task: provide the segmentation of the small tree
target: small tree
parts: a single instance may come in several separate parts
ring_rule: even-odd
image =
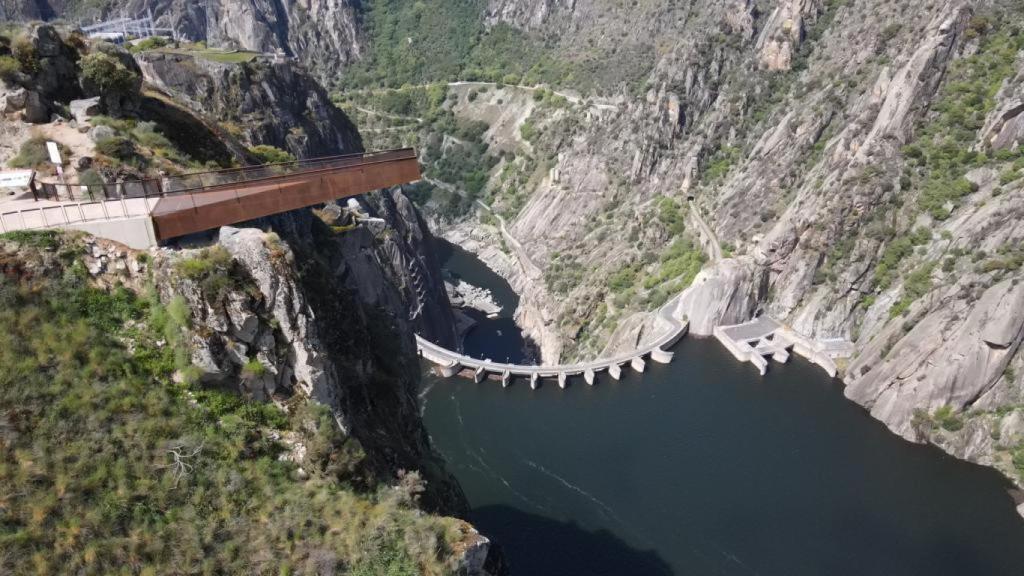
[[[138,101],[142,81],[140,76],[121,59],[113,49],[97,49],[81,60],[81,80],[83,89],[88,93],[100,96],[105,111],[112,116],[120,116]]]

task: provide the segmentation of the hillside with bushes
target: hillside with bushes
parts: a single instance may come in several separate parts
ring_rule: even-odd
[[[91,277],[83,260],[87,247],[81,238],[51,232],[0,237],[0,446],[0,549],[0,568],[6,573],[113,573],[127,568],[140,574],[215,573],[320,573],[342,569],[351,574],[445,574],[451,570],[446,557],[464,540],[468,527],[459,521],[423,515],[416,506],[423,482],[414,470],[384,485],[371,484],[360,470],[362,447],[341,432],[326,407],[308,403],[294,404],[290,411],[189,382],[175,382],[176,360],[192,326],[190,311],[181,299],[162,304],[153,286],[152,265],[147,253],[127,254],[143,272],[133,280],[140,292],[124,286],[105,290],[95,284],[115,279]],[[260,370],[250,367],[248,377],[255,377]]]
[[[331,228],[344,209],[335,205],[292,212],[192,239],[188,248],[172,246],[140,252],[74,232],[17,232],[0,235],[0,538],[0,573],[73,573],[434,574],[488,575],[490,542],[457,516],[466,513],[465,497],[430,445],[415,402],[419,376],[413,330],[447,342],[453,338],[453,321],[421,218],[399,189],[364,195],[359,210],[372,216],[377,228]],[[360,133],[314,80],[296,67],[259,62],[211,62],[210,72],[230,99],[244,83],[260,83],[267,99],[244,106],[195,104],[183,85],[171,82],[202,66],[193,55],[153,53],[163,45],[128,51],[46,24],[12,30],[3,55],[15,63],[0,85],[4,164],[53,174],[45,143],[58,141],[67,175],[100,195],[103,183],[260,162],[281,162],[315,153],[360,150]],[[420,260],[415,294],[407,261]],[[153,58],[163,58],[159,77],[147,74]],[[430,311],[410,314],[421,301],[431,301]],[[305,94],[303,102],[290,104],[285,94]]]

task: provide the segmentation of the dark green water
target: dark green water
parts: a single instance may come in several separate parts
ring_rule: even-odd
[[[463,343],[462,353],[475,358],[487,358],[500,362],[509,362],[523,364],[533,364],[536,356],[533,343],[523,336],[513,317],[519,301],[518,296],[507,283],[484,265],[474,255],[451,243],[438,239],[435,243],[439,258],[448,273],[475,286],[489,288],[494,299],[503,309],[496,318],[488,318],[484,313],[471,309],[462,310],[477,322]]]
[[[953,459],[934,449],[904,442],[842,396],[841,385],[799,358],[784,367],[774,364],[764,379],[750,366],[738,364],[715,341],[686,338],[676,348],[676,360],[668,367],[649,363],[647,372],[614,382],[602,375],[593,389],[579,379],[565,391],[550,383],[533,392],[522,380],[506,390],[497,383],[425,377],[425,420],[433,441],[461,483],[473,507],[471,521],[501,544],[515,575],[929,575],[1023,575],[1024,571],[1024,521],[1016,514],[1004,480],[997,472]]]

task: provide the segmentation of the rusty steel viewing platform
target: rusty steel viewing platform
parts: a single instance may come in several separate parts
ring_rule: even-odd
[[[80,230],[139,249],[151,247],[168,240],[192,234],[415,181],[421,178],[419,164],[414,148],[320,158],[104,184],[69,183],[44,181],[31,183],[31,190],[0,202],[0,232],[37,229],[60,228]]]

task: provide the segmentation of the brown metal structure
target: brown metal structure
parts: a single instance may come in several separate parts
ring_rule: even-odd
[[[156,238],[161,241],[211,229],[327,202],[419,180],[421,176],[418,160],[413,149],[401,149],[384,152],[309,161],[300,169],[291,170],[293,163],[258,168],[267,172],[265,176],[245,179],[225,178],[222,171],[218,180],[235,180],[224,183],[183,190],[162,193],[151,212]]]

